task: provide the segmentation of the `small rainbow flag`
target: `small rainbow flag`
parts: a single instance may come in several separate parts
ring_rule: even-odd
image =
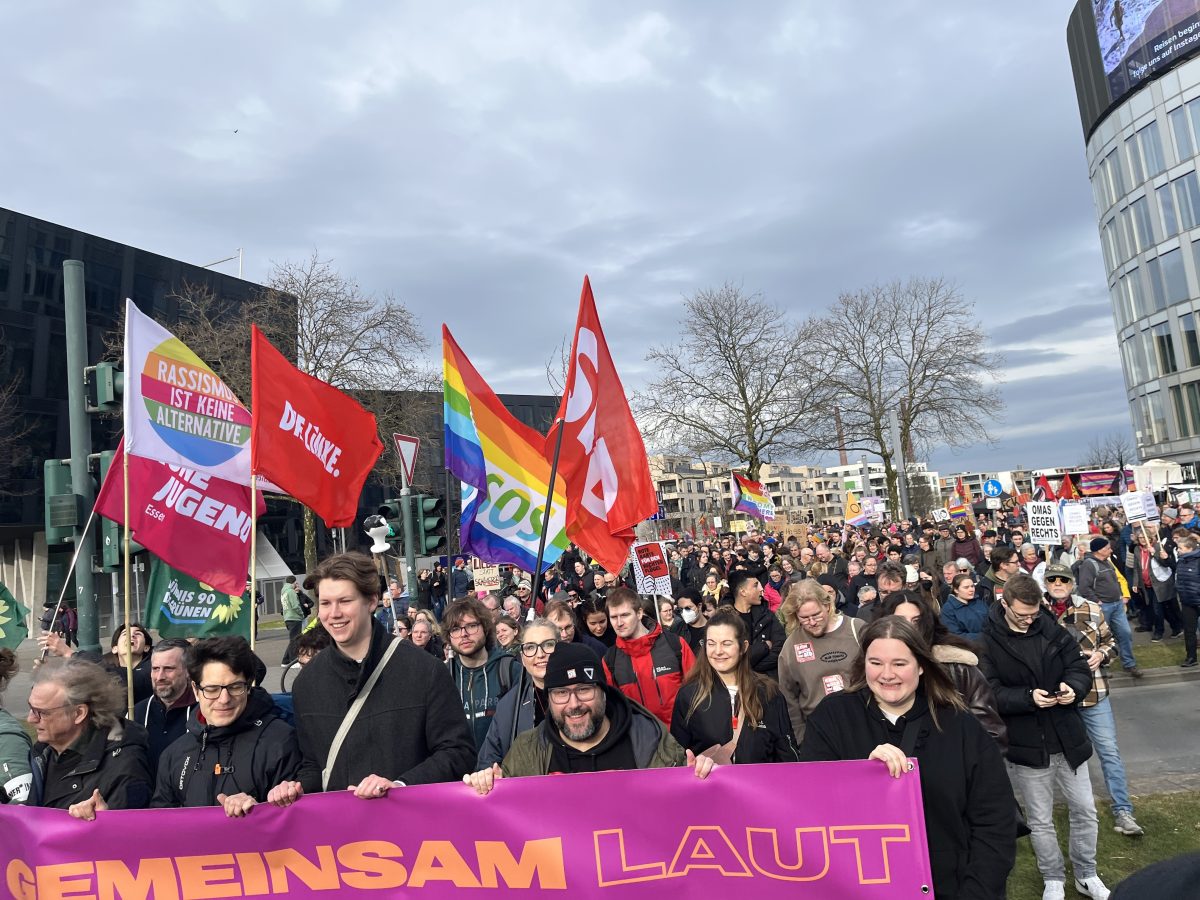
[[[486,562],[513,564],[527,572],[533,570],[545,511],[551,465],[541,453],[545,438],[513,417],[456,344],[447,327],[443,325],[444,413],[445,467],[463,483],[463,505],[460,523],[461,550]],[[565,490],[561,477],[556,477],[542,570],[555,563],[567,547]]]
[[[760,482],[752,481],[739,475],[735,472],[731,472],[732,480],[733,509],[763,520],[773,520],[775,516],[775,504],[766,493]]]
[[[959,504],[948,507],[948,511],[952,520],[957,519],[964,519],[968,517],[968,514],[966,506],[962,504]]]

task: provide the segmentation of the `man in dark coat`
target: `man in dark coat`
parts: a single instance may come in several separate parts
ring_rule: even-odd
[[[998,710],[1007,727],[1009,772],[1017,794],[1022,798],[1035,855],[1045,884],[1044,897],[1064,897],[1065,867],[1052,816],[1056,786],[1061,791],[1070,812],[1070,851],[1076,890],[1085,896],[1105,898],[1109,893],[1096,872],[1097,816],[1087,762],[1093,751],[1078,705],[1092,689],[1093,676],[1075,638],[1042,606],[1042,589],[1032,577],[1018,573],[1005,580],[1003,597],[992,607],[982,635],[986,654],[979,667],[992,685]]]
[[[742,570],[731,572],[728,579],[733,605],[746,625],[750,637],[749,662],[753,670],[774,679],[778,679],[778,657],[787,636],[779,620],[763,600],[763,588],[755,573]]]
[[[185,657],[190,645],[182,637],[160,641],[152,649],[150,674],[154,694],[135,705],[133,720],[148,730],[148,761],[152,778],[156,775],[159,760],[164,751],[185,733],[188,722],[193,719],[197,702],[189,683]]]

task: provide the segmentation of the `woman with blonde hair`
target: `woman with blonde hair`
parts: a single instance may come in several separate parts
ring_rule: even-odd
[[[779,613],[789,636],[780,651],[778,663],[779,684],[788,706],[794,733],[798,740],[803,740],[806,719],[826,696],[844,690],[851,668],[860,653],[858,638],[865,625],[857,619],[838,612],[834,600],[815,579],[807,578],[790,588]]]

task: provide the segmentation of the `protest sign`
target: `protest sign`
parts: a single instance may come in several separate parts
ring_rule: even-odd
[[[665,547],[661,542],[637,543],[631,549],[631,556],[636,584],[636,589],[639,594],[650,594],[672,596],[671,583]]]
[[[950,519],[950,513],[947,509],[941,508],[937,508],[932,511],[932,516],[935,522],[948,522]]]
[[[1145,521],[1147,517],[1143,498],[1140,492],[1131,492],[1120,495],[1121,505],[1125,513],[1126,520],[1131,523],[1141,521]]]
[[[1025,509],[1029,528],[1030,542],[1036,545],[1058,545],[1061,541],[1061,531],[1058,520],[1056,508],[1056,503],[1048,501],[1034,501],[1026,504]]]
[[[1090,533],[1089,522],[1089,511],[1086,504],[1076,502],[1060,501],[1059,506],[1061,519],[1063,527],[1063,533],[1067,535],[1085,535]]]
[[[309,795],[285,809],[260,804],[244,819],[227,819],[221,808],[101,812],[93,823],[72,819],[63,810],[0,806],[0,863],[10,895],[23,898],[62,896],[132,898],[271,896],[305,897],[460,897],[464,888],[502,889],[510,897],[631,898],[714,898],[884,900],[933,896],[918,771],[894,780],[879,761],[726,766],[702,782],[687,768],[595,773],[500,780],[486,798],[459,782],[394,789],[385,799],[360,800],[344,792]],[[588,797],[586,817],[579,814],[580,796]],[[536,815],[513,815],[513,810],[536,810]]]
[[[472,558],[471,563],[472,577],[476,591],[492,591],[500,589],[501,579],[499,566],[491,565],[477,558]]]

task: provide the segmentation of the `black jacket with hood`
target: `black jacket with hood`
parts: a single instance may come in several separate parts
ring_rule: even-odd
[[[35,743],[31,752],[32,788],[28,805],[64,809],[90,798],[96,789],[110,809],[141,809],[149,804],[152,786],[147,760],[147,733],[141,726],[123,719],[109,729],[98,729],[91,725],[75,744],[58,754],[46,744]]]
[[[264,803],[270,789],[281,782],[293,780],[302,760],[293,728],[280,718],[269,694],[261,688],[254,686],[241,716],[230,725],[215,727],[204,722],[198,714],[188,720],[186,732],[163,752],[158,765],[155,790],[151,807],[200,807],[217,805],[217,795],[245,793]]]
[[[692,715],[688,715],[699,688],[697,682],[689,682],[682,687],[676,697],[670,733],[682,747],[698,755],[716,744],[726,744],[733,739],[733,707],[729,693],[723,684],[717,684],[706,702],[700,704]],[[798,753],[787,704],[783,695],[772,682],[773,691],[761,684],[759,688],[759,701],[763,711],[762,720],[753,728],[743,725],[734,754],[733,763],[744,764],[798,761]]]

